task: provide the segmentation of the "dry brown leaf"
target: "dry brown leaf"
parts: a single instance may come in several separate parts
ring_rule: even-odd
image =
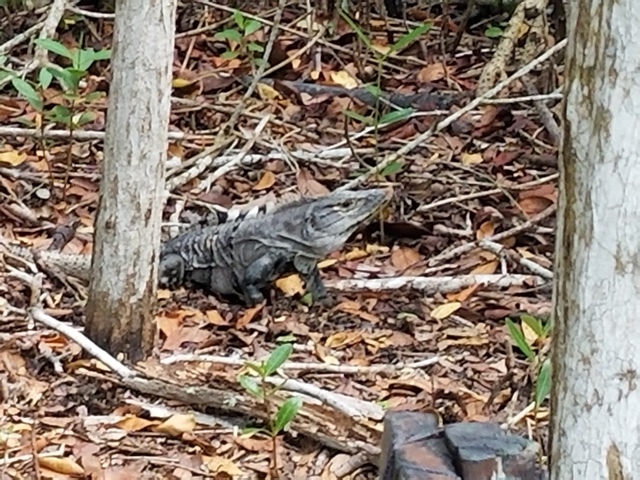
[[[462,302],[466,301],[471,295],[477,291],[480,286],[479,284],[475,284],[462,290],[458,292],[452,293],[447,294],[446,297],[448,301],[453,302],[455,301]]]
[[[367,257],[369,254],[367,251],[360,248],[355,248],[344,254],[342,258],[345,260],[355,260]]]
[[[422,260],[421,255],[416,251],[412,249],[405,247],[400,247],[392,252],[391,257],[391,265],[398,270],[403,271],[407,269]]]
[[[157,422],[150,421],[139,417],[130,415],[119,421],[115,423],[115,426],[119,428],[128,432],[135,432],[140,431],[148,427],[153,425],[157,425]]]
[[[445,78],[446,72],[445,66],[441,63],[434,63],[425,67],[420,70],[417,76],[418,81],[425,83],[436,81]]]
[[[543,197],[529,197],[519,201],[518,204],[522,211],[527,214],[531,215],[536,214],[541,212],[553,204],[553,201],[547,198]]]
[[[274,173],[268,170],[267,170],[260,179],[258,183],[253,187],[253,190],[258,191],[265,190],[271,188],[274,184],[276,180]]]
[[[355,89],[358,85],[357,81],[345,70],[341,70],[336,72],[335,71],[330,73],[330,77],[333,82],[347,89]]]
[[[499,260],[495,260],[482,264],[472,269],[471,274],[492,274],[496,271],[499,264]]]
[[[495,231],[495,226],[491,220],[482,223],[479,227],[476,233],[476,239],[479,240],[489,237],[493,235]]]
[[[153,428],[154,431],[167,434],[173,436],[177,436],[186,433],[190,433],[194,430],[196,423],[193,414],[175,414],[159,425]]]
[[[238,467],[232,460],[217,455],[215,456],[203,456],[203,462],[212,473],[225,473],[229,475],[234,478],[245,475],[245,472]]]
[[[324,345],[328,348],[340,348],[344,347],[358,343],[362,340],[362,333],[360,332],[348,331],[350,332],[339,332],[330,336],[326,341]]]
[[[472,153],[474,154],[466,153],[462,153],[461,158],[462,163],[463,165],[468,166],[479,164],[483,162],[483,158],[481,153]]]
[[[430,316],[435,319],[440,320],[444,319],[448,317],[460,308],[462,304],[459,302],[450,302],[437,307],[431,312]]]
[[[237,320],[236,325],[236,329],[241,329],[251,322],[257,313],[263,308],[263,304],[259,304],[255,306],[246,310],[246,312]]]
[[[180,78],[173,78],[171,84],[172,87],[178,89],[186,87],[192,84],[197,80],[195,79],[190,79],[192,80]]]
[[[274,284],[287,296],[289,297],[293,296],[297,294],[304,294],[305,290],[304,283],[298,274],[293,274],[277,279]]]
[[[282,98],[282,95],[277,90],[270,86],[263,83],[257,83],[257,91],[260,97],[264,101],[271,101]]]
[[[327,259],[321,261],[317,264],[317,268],[319,269],[323,269],[333,265],[337,263],[339,261],[335,259]]]
[[[10,150],[12,151],[0,152],[0,164],[5,164],[14,167],[19,165],[23,163],[27,157],[26,153]]]
[[[229,322],[225,320],[217,310],[207,310],[206,312],[205,310],[205,315],[208,321],[212,324],[218,326],[228,326]]]
[[[40,466],[57,473],[68,475],[83,475],[85,472],[81,466],[73,460],[67,457],[47,457],[38,455],[38,462]]]
[[[298,189],[303,196],[313,197],[326,195],[330,192],[329,189],[314,179],[311,172],[307,169],[301,168],[296,175]]]

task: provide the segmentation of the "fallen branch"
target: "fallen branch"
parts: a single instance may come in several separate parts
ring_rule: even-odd
[[[40,307],[32,307],[29,312],[33,319],[59,332],[75,342],[86,351],[112,370],[115,375],[94,372],[85,368],[77,369],[77,373],[103,378],[141,393],[194,405],[213,407],[224,412],[231,412],[265,420],[260,401],[250,395],[237,391],[238,386],[222,376],[209,384],[219,386],[214,388],[188,383],[182,374],[173,378],[170,371],[162,371],[163,378],[157,378],[157,365],[149,365],[154,374],[145,371],[145,364],[137,365],[139,371],[130,370],[79,332],[48,315]],[[377,423],[382,419],[383,409],[375,404],[287,379],[284,383],[286,388],[276,392],[272,398],[273,407],[278,408],[288,399],[287,390],[303,392],[304,401],[302,407],[289,428],[299,433],[313,438],[329,447],[352,454],[366,451],[373,462],[379,453],[380,432]],[[269,378],[272,383],[283,384],[282,378]],[[341,409],[327,408],[328,403]],[[346,415],[346,410],[355,416]]]
[[[420,291],[427,294],[456,292],[469,287],[477,285],[496,288],[523,287],[541,286],[545,284],[545,280],[539,276],[529,275],[468,275],[433,277],[407,276],[370,279],[346,279],[331,281],[327,281],[327,287],[342,291],[364,291],[371,292],[392,291],[403,288],[408,288]]]
[[[493,253],[498,256],[505,255],[507,256],[517,263],[531,271],[533,273],[549,280],[553,280],[553,273],[549,270],[528,259],[525,258],[518,254],[514,251],[509,249],[498,243],[487,240],[480,240],[479,245],[482,248]]]
[[[364,366],[348,365],[334,365],[322,363],[286,362],[279,368],[284,371],[289,370],[349,374],[371,374],[397,372],[403,370],[413,370],[422,368],[439,362],[442,358],[437,356],[416,362],[406,363],[402,362],[395,364],[381,364]],[[186,362],[197,362],[212,363],[236,366],[245,366],[246,360],[224,356],[189,354],[181,354],[168,357],[161,360],[161,364],[172,364]]]
[[[54,139],[65,139],[72,138],[78,140],[102,140],[105,136],[105,132],[101,131],[88,131],[76,130],[72,132],[68,130],[51,129],[42,131],[37,129],[14,127],[0,127],[0,137],[16,137],[20,136],[39,139],[43,138]],[[201,140],[211,137],[211,135],[187,134],[180,132],[168,132],[168,138],[171,140],[192,140],[196,139]]]

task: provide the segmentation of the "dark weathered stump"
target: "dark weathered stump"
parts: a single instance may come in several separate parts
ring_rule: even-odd
[[[379,465],[379,480],[546,480],[547,473],[537,465],[538,444],[523,438],[503,432],[498,425],[490,423],[468,422],[447,425],[439,429],[437,415],[428,413],[393,411],[386,413],[382,441],[382,452]]]

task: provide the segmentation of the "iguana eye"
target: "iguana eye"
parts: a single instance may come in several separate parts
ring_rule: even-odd
[[[346,210],[352,209],[355,205],[355,201],[352,199],[347,199],[343,201],[341,207]]]

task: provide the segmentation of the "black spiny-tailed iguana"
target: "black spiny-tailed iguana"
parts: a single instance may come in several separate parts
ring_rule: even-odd
[[[339,250],[360,225],[374,214],[386,199],[386,193],[381,188],[361,191],[337,191],[321,197],[303,198],[280,205],[248,209],[234,214],[223,224],[205,227],[196,227],[162,244],[158,276],[160,288],[175,288],[179,286],[198,285],[217,295],[238,295],[250,306],[263,300],[263,291],[271,282],[287,272],[298,272],[303,278],[315,301],[325,297],[326,292],[317,269],[317,262],[334,251]],[[91,256],[66,254],[53,251],[42,251],[37,253],[42,262],[65,273],[89,281]],[[34,255],[30,249],[9,244],[0,237],[0,244],[11,254],[33,261]]]

